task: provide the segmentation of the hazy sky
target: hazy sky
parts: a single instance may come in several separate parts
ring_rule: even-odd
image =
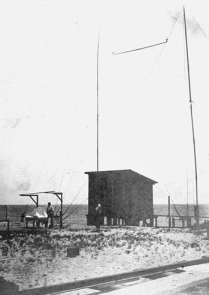
[[[209,203],[209,140],[208,136],[209,124],[208,108],[209,46],[209,25],[207,1],[125,1],[45,1],[41,1],[1,1],[0,6],[0,173],[0,196],[1,204],[24,204],[28,202],[28,198],[20,197],[20,193],[50,190],[63,191],[65,203],[82,203],[87,197],[88,189],[86,171],[96,171],[97,167],[96,149],[97,63],[97,51],[98,35],[100,30],[99,77],[99,112],[100,116],[99,135],[99,169],[104,170],[131,169],[158,182],[154,190],[154,203],[166,203],[168,194],[175,203],[186,203],[188,198],[189,203],[195,202],[194,164],[187,75],[182,6],[185,5],[187,21],[193,107],[195,129],[200,203]],[[168,38],[167,44],[143,50],[114,56],[112,52],[120,52],[163,42]],[[56,198],[43,196],[42,204],[50,200],[55,204]],[[179,17],[175,24],[175,18],[179,13]]]

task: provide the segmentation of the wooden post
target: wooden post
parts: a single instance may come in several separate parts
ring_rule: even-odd
[[[171,222],[170,209],[170,196],[168,196],[168,210],[169,224],[169,232],[171,227]]]
[[[191,228],[191,217],[189,215],[187,218],[187,227]]]
[[[195,205],[197,206],[194,206],[194,215],[196,223],[196,225],[199,225],[199,206]]]
[[[57,196],[57,197],[60,201],[61,202],[60,217],[60,228],[62,228],[63,224],[63,193],[59,192],[53,192],[53,194]],[[88,223],[88,214],[87,216],[87,225]]]
[[[110,216],[107,216],[107,225],[110,226],[112,225],[112,220]]]
[[[117,225],[117,217],[113,217],[113,225]]]
[[[184,229],[185,225],[185,220],[186,219],[182,218],[182,226]]]
[[[172,221],[172,227],[175,228],[175,218],[173,216]]]
[[[61,205],[60,218],[60,228],[62,228],[63,224],[62,216],[63,208],[62,209],[63,205],[63,195],[61,192]]]
[[[157,220],[158,216],[156,215],[154,215],[155,225],[156,229],[157,227]]]
[[[209,229],[208,225],[206,229],[207,234],[207,238],[209,241]]]
[[[7,205],[5,205],[6,209],[6,221],[7,219],[7,211],[8,213]]]

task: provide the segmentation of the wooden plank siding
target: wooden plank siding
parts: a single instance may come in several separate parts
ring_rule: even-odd
[[[87,225],[94,225],[94,214],[96,206],[100,203],[102,207],[102,215],[108,219],[113,218],[125,220],[125,225],[139,225],[139,221],[144,219],[142,218],[150,219],[151,225],[153,224],[153,186],[156,182],[131,170],[116,170],[110,171],[87,172],[86,173],[89,177],[89,199],[88,206]]]

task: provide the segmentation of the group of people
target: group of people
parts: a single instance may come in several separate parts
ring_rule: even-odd
[[[53,226],[54,213],[54,209],[50,202],[49,201],[46,209],[47,217],[47,222],[46,226],[50,228],[54,227]],[[102,223],[102,209],[100,204],[99,203],[95,209],[95,221],[96,231],[100,231],[100,227]],[[23,220],[25,217],[25,213],[23,213],[21,217],[21,222],[23,222]]]
[[[102,211],[101,204],[98,204],[96,208],[95,209],[95,221],[96,231],[100,231],[100,227],[102,223]],[[50,202],[49,201],[47,208],[46,207],[46,212],[48,217],[47,224],[48,225],[50,219],[50,223],[49,227],[53,227],[54,208],[52,206]]]
[[[100,227],[102,223],[102,211],[101,204],[98,204],[96,208],[95,209],[95,221],[96,231],[100,231]],[[53,227],[54,208],[52,206],[50,202],[49,201],[47,208],[46,207],[46,212],[48,217],[47,224],[48,225],[50,219],[50,223],[49,227]]]

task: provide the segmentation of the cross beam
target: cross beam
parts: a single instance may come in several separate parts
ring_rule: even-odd
[[[38,198],[38,194],[34,194],[33,193],[29,194],[20,194],[20,196],[27,196],[31,198],[32,200],[36,205],[36,207],[38,207],[38,203],[39,199]],[[36,201],[34,198],[32,197],[36,197]]]

